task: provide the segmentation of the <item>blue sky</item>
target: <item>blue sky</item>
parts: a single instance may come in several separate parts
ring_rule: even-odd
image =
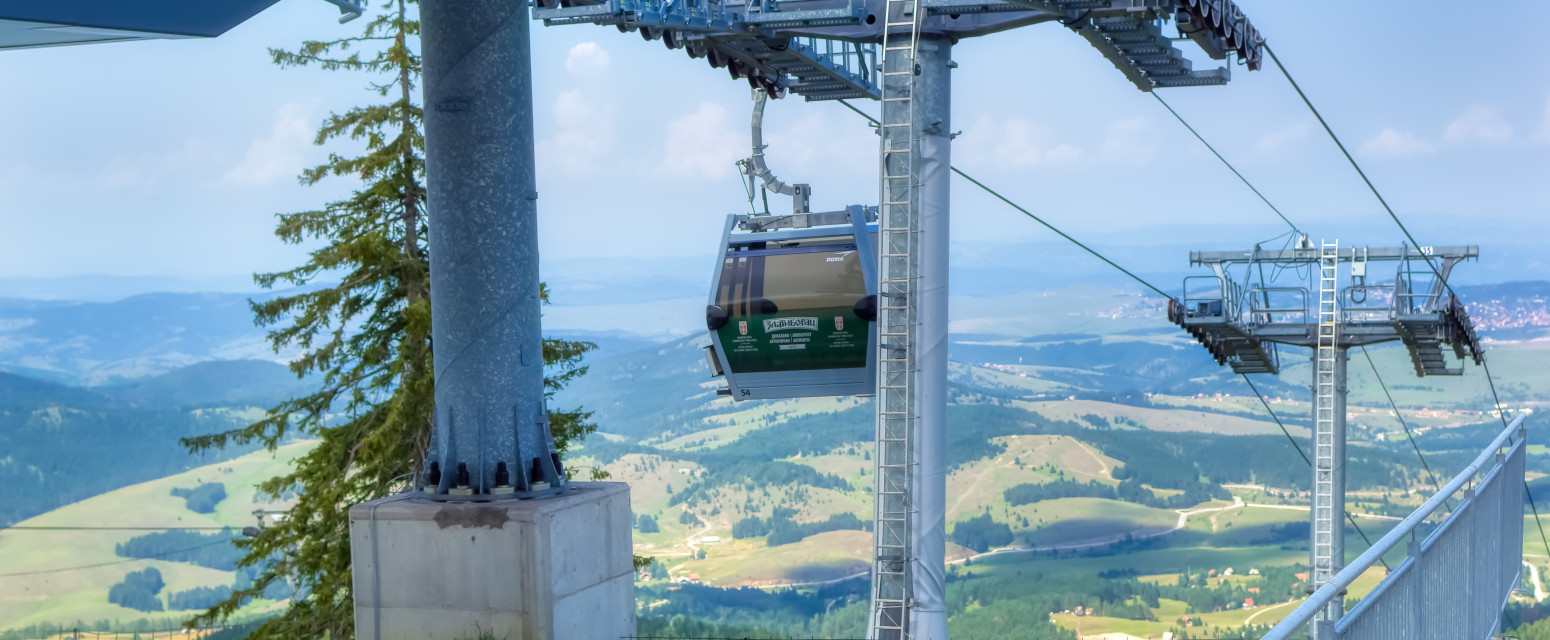
[[[302,251],[272,239],[273,213],[314,207],[349,190],[345,180],[303,189],[293,176],[326,152],[310,145],[313,129],[326,114],[372,98],[363,76],[273,67],[264,49],[350,33],[357,25],[337,25],[334,8],[320,0],[286,0],[216,40],[145,42],[0,52],[0,121],[7,123],[0,171],[0,277],[53,277],[101,273],[207,278],[283,268],[299,261]],[[1469,242],[1490,245],[1544,237],[1550,179],[1550,75],[1541,62],[1542,25],[1550,21],[1550,3],[1522,0],[1494,4],[1489,15],[1461,15],[1455,3],[1240,0],[1254,21],[1424,243]],[[1069,230],[1108,244],[1180,244],[1205,228],[1241,230],[1242,245],[1280,232],[1279,222],[1147,94],[1139,92],[1080,38],[1053,24],[962,42],[955,48],[954,163]],[[600,257],[702,258],[710,253],[724,214],[747,207],[731,162],[747,152],[748,87],[677,51],[602,27],[534,25],[535,99],[539,143],[542,250],[547,264],[572,264]],[[1380,209],[1273,67],[1253,74],[1240,67],[1227,87],[1172,90],[1162,94],[1314,238],[1366,233],[1361,242],[1394,243]],[[770,163],[782,179],[813,183],[817,209],[876,200],[876,138],[857,116],[836,105],[789,100],[773,103],[766,116]],[[958,250],[1050,238],[1047,232],[962,182],[954,182],[954,236]]]

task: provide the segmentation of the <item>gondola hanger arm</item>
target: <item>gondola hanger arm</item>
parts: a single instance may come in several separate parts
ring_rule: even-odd
[[[751,146],[752,152],[745,165],[745,169],[750,175],[759,179],[766,190],[793,197],[793,213],[807,213],[811,188],[806,184],[787,184],[778,179],[768,167],[764,157],[764,150],[767,146],[762,141],[762,124],[764,107],[768,99],[768,94],[763,88],[753,90],[754,106],[751,121]]]

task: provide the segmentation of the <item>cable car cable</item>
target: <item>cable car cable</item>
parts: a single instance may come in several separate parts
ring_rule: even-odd
[[[1174,297],[1164,292],[1155,286],[1126,269],[1115,263],[1084,244],[1061,231],[1057,228],[982,183],[955,167],[950,166],[949,169],[993,196],[1048,228],[1069,241],[1085,250],[1094,256],[1124,273],[1130,277],[1158,294],[1170,299],[1175,299]],[[1294,448],[1307,464],[1311,466],[1311,462],[1302,450],[1300,446],[1291,435],[1279,418],[1269,406],[1263,396],[1249,379],[1246,374],[1240,374],[1254,391],[1262,403],[1284,433],[1294,446]],[[1258,195],[1290,226],[1295,230],[1301,231],[1272,204],[1244,177],[1234,169],[1234,173],[1236,174]],[[844,100],[839,100],[838,102],[849,109],[865,118],[870,122],[875,125],[880,123],[870,115]],[[1370,539],[1355,521],[1353,516],[1347,511],[1347,520],[1351,523],[1353,527],[1367,543],[1370,547],[1372,544]],[[1210,145],[1196,133],[1196,137],[1206,144],[1210,149]],[[1188,123],[1179,118],[1182,123],[1193,132],[1193,128],[1189,127]],[[1550,552],[1550,541],[1546,541],[1546,546],[1547,552]],[[1414,237],[1410,237],[1408,230],[1405,230],[1407,236],[1415,243]],[[1386,568],[1388,567],[1387,561],[1380,558]],[[1486,373],[1487,371],[1488,382],[1490,379],[1489,370],[1487,366]],[[1225,164],[1227,161],[1218,154],[1216,155],[1221,158]],[[1428,255],[1427,264],[1432,265]],[[1323,117],[1319,116],[1320,122],[1323,123]],[[1280,61],[1276,60],[1278,67],[1280,67]],[[1532,496],[1530,493],[1529,497],[1532,505]],[[1494,382],[1492,382],[1492,388],[1494,394]],[[1329,131],[1327,124],[1325,124],[1326,131]],[[1330,134],[1333,138],[1334,133],[1330,130]],[[1354,158],[1352,159],[1353,167],[1355,164]],[[1312,109],[1311,102],[1307,104]],[[1373,187],[1375,195],[1378,192]],[[1422,460],[1424,466],[1425,464],[1424,456]],[[1541,532],[1543,537],[1543,530],[1541,524]],[[1342,152],[1344,150],[1343,144],[1341,145]],[[1445,286],[1448,286],[1445,279],[1444,281]],[[1537,507],[1536,509],[1536,523],[1537,521]],[[1269,51],[1268,44],[1265,50]],[[1385,201],[1383,206],[1388,207]],[[1450,285],[1449,287],[1450,294],[1452,291]],[[1394,220],[1398,222],[1397,215]],[[1300,87],[1297,91],[1301,94]],[[1164,107],[1169,106],[1164,102]],[[1348,160],[1351,157],[1347,153]],[[1389,214],[1393,215],[1392,209]],[[1303,100],[1307,101],[1305,95]],[[1402,223],[1400,228],[1404,229]],[[1173,112],[1170,106],[1169,111]],[[1421,246],[1416,242],[1416,246]],[[1432,270],[1436,271],[1435,266]],[[1372,185],[1368,182],[1370,188]],[[1317,115],[1316,109],[1314,114]],[[1173,113],[1178,117],[1176,112]],[[1383,199],[1379,196],[1380,201]],[[1272,51],[1272,59],[1274,55]],[[1290,77],[1288,73],[1288,81]],[[1365,181],[1365,173],[1363,177]],[[1285,73],[1284,67],[1282,70]],[[1338,138],[1336,141],[1339,144]],[[1212,150],[1215,153],[1214,147]]]
[[[0,578],[40,575],[81,570],[164,558],[216,545],[232,542],[238,538],[231,538],[214,541],[191,547],[158,554],[152,554],[147,556],[80,566],[54,569],[17,572],[0,574]]]
[[[1525,493],[1534,516],[1535,523],[1547,553],[1550,556],[1550,537],[1547,537],[1530,488],[1525,477],[1524,484]],[[1482,358],[1481,363],[1485,370],[1495,406],[1494,409],[1500,419],[1507,425],[1506,412],[1500,400],[1486,359]]]
[[[240,530],[241,527],[232,526],[216,527],[157,527],[135,526],[9,526],[0,528],[0,534],[9,531],[211,531]]]
[[[1267,42],[1264,48],[1287,80],[1320,123],[1322,127],[1385,210],[1406,237],[1418,250],[1422,246],[1401,220],[1338,137],[1272,50]],[[1429,254],[1421,253],[1420,257],[1441,281],[1450,294],[1457,296],[1451,285],[1432,261]]]
[[[1239,373],[1242,378],[1256,395],[1262,404],[1299,455],[1307,464],[1311,465],[1311,462],[1295,439],[1289,432],[1279,418],[1271,408],[1265,398],[1259,391],[1247,374]]]
[[[1267,44],[1266,49],[1280,70],[1331,138],[1387,212],[1414,246],[1422,246],[1399,218],[1316,108]],[[1163,106],[1276,213],[1284,221],[1296,231],[1302,233],[1300,229],[1293,223],[1238,171],[1175,110],[1155,92],[1151,93]],[[1436,490],[1440,491],[1440,487],[1429,465],[1414,439],[1413,434],[1404,420],[1381,375],[1366,349],[1362,345],[1362,350],[1394,412]],[[1496,410],[1505,427],[1507,423],[1505,412],[1497,395],[1493,377],[1483,356],[1481,362],[1491,389]],[[1426,254],[1421,254],[1427,265],[1443,282],[1450,294],[1458,295]],[[1546,538],[1542,524],[1538,522],[1537,509],[1532,503],[1532,496],[1525,481],[1525,489],[1536,514],[1536,521],[1542,538]],[[1550,537],[1542,540],[1550,554]]]
[[[950,170],[1021,212],[1027,216],[1101,260],[1159,294],[1171,300],[1174,298],[1138,276],[1063,232],[1049,223],[976,180],[955,167],[949,166]]]
[[[1310,468],[1312,467],[1311,461],[1298,443],[1290,434],[1280,419],[1246,373],[1239,373],[1242,378],[1254,392],[1273,419],[1281,429],[1293,446],[1295,450]],[[1347,520],[1367,545],[1369,549],[1373,546],[1372,541],[1358,523],[1350,511],[1346,509],[1345,514]],[[1380,556],[1379,560],[1388,570],[1392,571],[1386,560]]]
[[[1281,61],[1267,42],[1264,49],[1304,103],[1315,116],[1323,128],[1405,236],[1418,249],[1422,246],[1416,239],[1366,174]],[[1480,363],[1483,368],[1495,402],[1495,410],[1505,427],[1508,423],[1505,410],[1501,405],[1487,359],[1482,352]],[[1535,515],[1535,521],[1548,555],[1550,553],[1550,537],[1546,536],[1530,491],[1525,479],[1525,490]],[[1421,257],[1451,295],[1457,298],[1457,293],[1432,261],[1431,256],[1423,253]]]
[[[1154,91],[1153,96],[1210,151],[1220,160],[1278,216],[1291,227],[1293,233],[1302,234],[1303,232],[1292,222],[1272,203],[1244,176],[1239,172],[1175,110]],[[1435,490],[1440,492],[1441,488],[1425,457],[1415,441],[1413,434],[1401,414],[1367,349],[1362,345],[1362,351],[1374,373],[1376,378],[1397,418],[1405,432],[1412,447],[1426,471]],[[1285,434],[1286,429],[1277,421]],[[1267,410],[1271,409],[1266,402]],[[1249,381],[1245,374],[1245,382]],[[1263,271],[1260,279],[1264,278]],[[1549,544],[1546,551],[1550,551]],[[1260,398],[1263,404],[1265,399]],[[1253,387],[1252,381],[1248,383]],[[1287,433],[1288,439],[1292,437]],[[1449,510],[1453,508],[1450,503]]]
[[[958,169],[950,166],[950,170],[1036,221],[1147,287],[1170,300],[1175,299],[1150,283],[1105,257],[997,192]],[[1281,421],[1245,374],[1240,374],[1254,391],[1283,432],[1292,443],[1294,448],[1307,464],[1311,466],[1311,462]],[[1348,511],[1346,518],[1370,548],[1373,543]],[[842,99],[840,103],[873,122],[878,122],[867,114]],[[1380,558],[1387,569],[1387,561]]]
[[[1155,91],[1151,91],[1151,95],[1175,117],[1198,140],[1276,214],[1283,221],[1295,232],[1300,234],[1304,233],[1292,222],[1285,215],[1224,157],[1170,105]]]
[[[1405,226],[1335,133],[1302,89],[1276,55],[1268,43],[1264,43],[1264,49],[1270,56],[1278,68],[1319,122],[1328,135],[1391,217],[1410,241],[1417,247],[1421,246]],[[1429,256],[1423,256],[1428,265],[1432,264]]]
[[[1401,425],[1413,449],[1420,460],[1436,491],[1441,492],[1441,487],[1418,445],[1411,430],[1408,426],[1381,375],[1365,345],[1359,345],[1364,356],[1373,372],[1397,419]],[[1454,508],[1450,502],[1448,506],[1450,511]]]
[[[1122,272],[1136,281],[1162,296],[1171,300],[1175,298],[1062,231],[1051,224],[970,176],[954,166],[949,166],[950,170],[1005,203],[1106,263]],[[880,124],[875,118],[854,106],[844,99],[838,102],[858,114],[866,118],[874,125]]]
[[[1151,94],[1160,103],[1247,186],[1279,217],[1290,226],[1294,233],[1301,234],[1304,233],[1292,222],[1272,203],[1244,176],[1239,172],[1174,109],[1155,91]],[[1424,456],[1415,441],[1413,434],[1404,420],[1377,368],[1363,344],[1362,351],[1374,373],[1406,435],[1426,471],[1435,490],[1440,492],[1441,488]],[[1263,280],[1263,271],[1260,276]],[[1449,510],[1453,508],[1450,503]]]

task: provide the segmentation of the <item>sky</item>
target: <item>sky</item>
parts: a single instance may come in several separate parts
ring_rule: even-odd
[[[315,208],[355,187],[345,179],[303,188],[294,177],[329,153],[311,142],[323,117],[372,99],[365,76],[272,66],[266,49],[351,34],[359,24],[338,25],[336,8],[320,0],[285,0],[218,39],[157,41],[0,52],[0,274],[0,278],[51,278],[100,274],[237,280],[300,263],[307,248],[282,244],[272,234],[275,213]],[[1239,0],[1246,12],[1423,244],[1482,244],[1538,242],[1550,215],[1550,72],[1542,63],[1542,25],[1550,21],[1550,2],[1517,0],[1494,4],[1488,16],[1461,16],[1455,3]],[[1150,96],[1137,90],[1078,35],[1048,24],[961,42],[954,49],[953,164],[1068,231],[1106,246],[1192,244],[1193,237],[1242,238],[1225,248],[1245,246],[1285,230],[1282,224]],[[532,24],[542,258],[548,271],[649,259],[679,264],[710,258],[725,215],[748,207],[733,161],[747,154],[748,85],[656,42],[590,25],[548,27]],[[1278,206],[1313,237],[1393,244],[1402,238],[1278,71],[1269,62],[1259,73],[1238,66],[1226,87],[1174,89],[1161,94]],[[771,103],[765,116],[769,164],[784,181],[812,183],[815,210],[876,200],[876,138],[864,121],[838,104],[782,100]],[[952,199],[954,256],[1053,238],[1047,231],[957,178]],[[1198,68],[1218,65],[1187,46]]]

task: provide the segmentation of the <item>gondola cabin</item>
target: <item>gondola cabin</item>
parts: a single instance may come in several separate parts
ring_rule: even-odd
[[[851,206],[845,211],[762,216],[730,215],[724,230],[706,312],[711,344],[707,349],[707,359],[713,376],[724,376],[728,386],[718,392],[738,400],[874,394],[875,390],[877,258],[872,246],[877,229],[874,208]]]

